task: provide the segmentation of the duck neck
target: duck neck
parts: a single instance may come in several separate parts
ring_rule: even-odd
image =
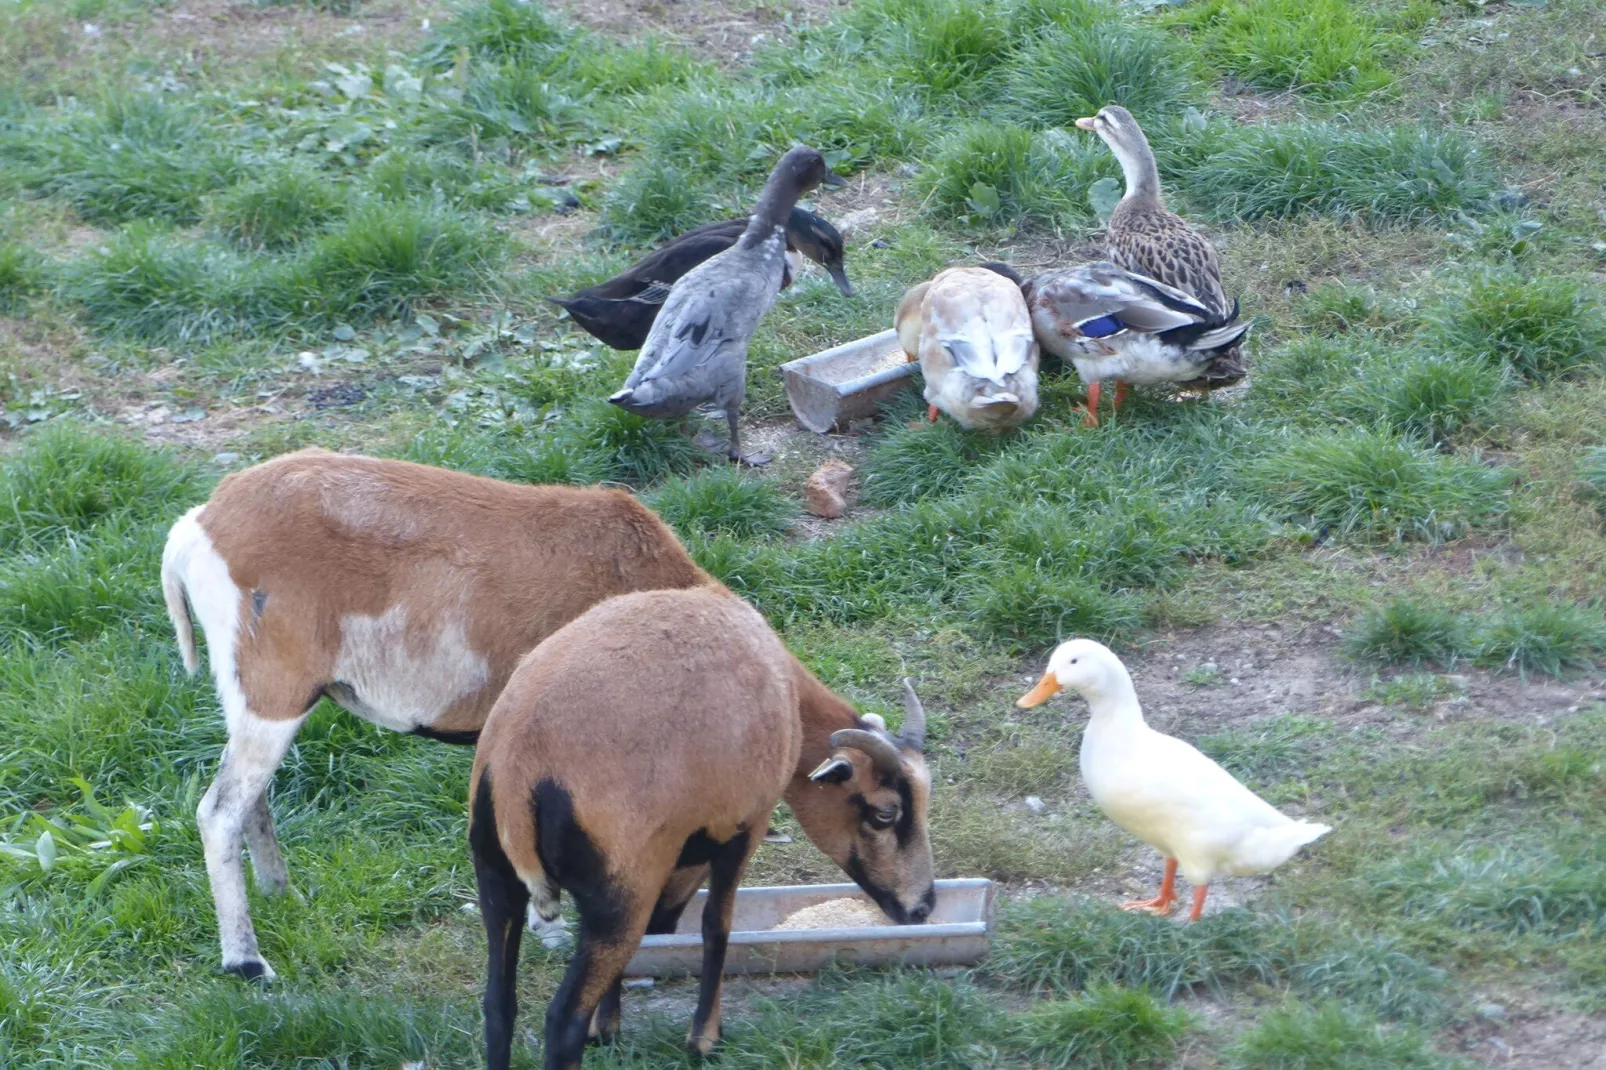
[[[795,175],[782,168],[771,176],[763,190],[741,241],[742,247],[751,247],[770,238],[777,228],[786,228],[792,212],[802,194]]]
[[[1126,191],[1122,200],[1151,203],[1156,206],[1162,206],[1156,158],[1140,132],[1135,143],[1110,146],[1122,169],[1126,184]]]
[[[1090,715],[1088,730],[1096,732],[1114,730],[1129,730],[1146,724],[1133,683],[1124,667],[1120,667],[1097,693],[1090,694],[1084,693],[1089,705]]]

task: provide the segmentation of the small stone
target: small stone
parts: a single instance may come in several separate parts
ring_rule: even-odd
[[[852,239],[861,236],[878,222],[879,212],[873,207],[867,207],[846,213],[837,220],[838,229],[845,239]]]
[[[847,509],[847,494],[854,468],[840,460],[830,460],[821,465],[808,479],[805,486],[804,507],[810,513],[821,518],[832,519],[841,517]]]
[[[214,455],[211,461],[212,464],[220,466],[230,466],[239,462],[241,455],[235,452],[221,452]]]
[[[1478,1004],[1474,1009],[1474,1014],[1478,1017],[1493,1023],[1504,1022],[1508,1016],[1507,1008],[1503,1005],[1491,1002]]]
[[[654,988],[655,982],[653,978],[647,977],[641,978],[632,978],[624,981],[622,986],[626,989],[643,990],[649,990]]]
[[[1040,797],[1034,796],[1029,796],[1024,799],[1024,804],[1027,809],[1034,814],[1040,815],[1044,813],[1046,809],[1046,805]]]

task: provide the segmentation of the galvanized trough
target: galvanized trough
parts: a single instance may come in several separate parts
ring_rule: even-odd
[[[779,368],[792,409],[801,426],[821,434],[835,427],[845,428],[849,421],[873,415],[877,406],[911,380],[918,365],[908,360],[892,329],[785,363]]]
[[[986,878],[937,880],[935,910],[927,924],[774,931],[773,926],[800,909],[837,898],[869,899],[855,884],[740,888],[737,893],[725,967],[726,974],[813,972],[835,961],[865,965],[968,965],[980,961],[987,954],[994,910],[994,884]],[[698,974],[701,967],[702,942],[699,930],[706,891],[700,891],[685,911],[675,934],[647,935],[625,971],[625,977],[672,977]]]

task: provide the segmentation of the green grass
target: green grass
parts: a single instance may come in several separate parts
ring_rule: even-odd
[[[1054,1070],[1085,1066],[1091,1070],[1124,1070],[1129,1067],[1165,1066],[1174,1054],[1179,1040],[1190,1026],[1187,1013],[1165,1007],[1141,990],[1131,990],[1109,985],[1092,986],[1081,999],[1040,1003],[1021,1014],[1019,1024],[1025,1048],[1034,1064]]]
[[[1313,123],[1258,126],[1219,135],[1214,147],[1180,175],[1180,184],[1205,210],[1222,219],[1285,219],[1308,214],[1384,224],[1418,223],[1480,210],[1495,191],[1493,176],[1476,145],[1461,132],[1408,126],[1374,129]]]
[[[959,128],[936,145],[928,168],[921,176],[929,212],[943,219],[974,219],[991,223],[1031,223],[1052,225],[1085,220],[1089,214],[1086,198],[1075,194],[1096,177],[1104,161],[1094,149],[1076,141],[1062,131],[1035,132],[1025,127],[988,121]]]
[[[1364,1016],[1330,1005],[1319,1008],[1296,1005],[1270,1012],[1258,1027],[1243,1037],[1233,1050],[1232,1066],[1248,1070],[1355,1070],[1383,1066],[1405,1070],[1444,1070],[1461,1065],[1459,1061],[1434,1051],[1428,1037],[1407,1029],[1386,1029]]]
[[[1149,124],[1179,111],[1199,96],[1188,52],[1169,37],[1152,29],[1104,21],[1070,29],[1050,28],[1026,43],[1004,70],[1004,99],[1015,121],[1038,127],[1071,127],[1077,118],[1093,115],[1106,104],[1120,104]]]
[[[1459,458],[1442,456],[1381,430],[1357,429],[1311,435],[1264,460],[1261,470],[1279,500],[1290,511],[1339,534],[1394,541],[1411,540],[1438,541],[1458,537],[1471,528],[1495,525],[1507,508],[1503,494],[1512,474]]]
[[[1553,675],[1592,668],[1606,652],[1606,620],[1599,611],[1568,604],[1545,604],[1531,607],[1508,609],[1483,625],[1476,638],[1477,654],[1482,662],[1498,668],[1521,672],[1541,672]]]
[[[315,233],[350,210],[350,192],[316,170],[301,164],[267,168],[264,175],[217,194],[206,210],[207,223],[226,238],[248,249],[284,250]]]
[[[1165,20],[1172,25],[1186,27],[1208,63],[1251,84],[1268,89],[1293,89],[1318,100],[1347,102],[1390,90],[1396,81],[1389,65],[1409,49],[1406,40],[1380,30],[1369,12],[1348,0],[1251,0],[1250,4],[1212,0],[1180,9]]]
[[[1606,319],[1599,310],[1597,297],[1575,279],[1555,277],[1525,277],[1510,269],[1489,269],[1475,276],[1462,292],[1451,297],[1434,313],[1426,337],[1446,352],[1505,365],[1524,378],[1540,381],[1600,367],[1606,356]]]
[[[1406,596],[1364,613],[1345,634],[1346,649],[1353,657],[1385,663],[1415,665],[1435,663],[1450,664],[1469,653],[1471,638],[1463,616],[1448,609]]]
[[[603,215],[607,231],[614,240],[630,245],[644,246],[678,235],[714,219],[717,213],[715,203],[697,181],[674,166],[648,161],[635,167],[610,192],[604,204]]]
[[[696,535],[725,535],[742,539],[774,537],[785,533],[799,511],[796,503],[784,495],[771,482],[745,477],[733,468],[715,468],[663,484],[649,499],[649,504],[684,537]]]

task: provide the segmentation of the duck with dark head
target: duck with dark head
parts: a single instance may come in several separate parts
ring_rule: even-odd
[[[576,324],[608,346],[621,350],[636,350],[642,346],[675,282],[696,266],[737,244],[750,222],[746,217],[707,224],[680,236],[651,253],[614,278],[566,297],[547,299],[565,310]],[[787,221],[787,263],[781,286],[783,290],[794,281],[801,267],[799,253],[822,266],[844,296],[853,297],[853,289],[845,271],[843,237],[828,220],[799,206],[793,208]]]
[[[799,199],[815,187],[842,184],[818,151],[801,145],[788,152],[774,169],[740,239],[729,249],[693,268],[674,285],[648,335],[633,371],[610,402],[639,415],[657,419],[678,419],[708,401],[724,409],[730,432],[727,452],[732,461],[763,464],[769,457],[743,457],[739,443],[739,413],[745,394],[747,347],[761,319],[773,304],[786,274],[787,222]]]

